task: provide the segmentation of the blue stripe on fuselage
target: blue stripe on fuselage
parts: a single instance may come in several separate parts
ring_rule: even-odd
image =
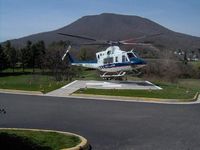
[[[100,66],[100,68],[109,68],[118,67],[122,67],[131,65],[131,63],[111,63],[113,64],[108,64]]]
[[[108,68],[119,67],[123,67],[133,65],[143,65],[147,63],[141,59],[137,58],[134,58],[132,59],[128,62],[118,63],[106,64],[99,67],[102,68]]]

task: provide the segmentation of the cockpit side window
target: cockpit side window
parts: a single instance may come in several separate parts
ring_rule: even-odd
[[[127,53],[129,59],[137,57],[132,53]]]

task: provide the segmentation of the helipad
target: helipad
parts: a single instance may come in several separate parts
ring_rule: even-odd
[[[147,90],[159,90],[163,89],[159,87],[148,81],[104,81],[86,80],[76,80],[66,85],[61,88],[56,90],[49,93],[47,93],[47,95],[52,96],[67,96],[71,94],[77,90],[81,88],[87,88],[104,89],[130,89]]]
[[[153,89],[151,90],[161,89],[161,88],[155,85],[148,81],[105,81],[107,82],[103,81],[86,81],[85,83],[85,87],[88,88],[105,89],[114,89],[112,88],[119,89]]]

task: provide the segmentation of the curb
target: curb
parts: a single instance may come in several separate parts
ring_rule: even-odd
[[[16,94],[20,94],[31,95],[44,95],[42,92],[38,91],[30,91],[20,90],[6,89],[0,89],[0,93]]]
[[[152,98],[138,97],[134,97],[116,96],[103,95],[85,94],[81,94],[73,93],[69,95],[65,96],[53,96],[54,97],[58,97],[75,98],[81,98],[85,99],[86,98],[90,99],[105,100],[119,101],[138,102],[154,103],[169,104],[191,104],[200,103],[200,95],[198,91],[192,99],[166,99]],[[45,96],[51,96],[53,95],[47,95],[42,93],[38,91],[30,91],[16,90],[4,89],[0,89],[0,93],[16,94],[27,95]],[[199,100],[198,98],[199,96]]]
[[[86,139],[83,137],[77,134],[72,133],[68,132],[58,131],[54,130],[50,130],[34,129],[18,128],[0,128],[0,130],[5,130],[3,129],[8,130],[19,130],[34,131],[49,132],[54,132],[63,134],[68,135],[76,136],[80,138],[81,142],[81,144],[80,142],[77,146],[70,148],[65,148],[60,150],[90,150],[90,146],[87,140],[88,139]]]
[[[153,102],[157,103],[155,102],[162,103],[173,103],[171,104],[176,103],[195,103],[200,95],[198,91],[192,99],[166,99],[154,98],[138,97],[132,97],[118,96],[114,96],[102,95],[86,94],[71,94],[72,97],[76,97],[91,98],[107,99],[110,100],[126,100],[130,101],[145,102]]]

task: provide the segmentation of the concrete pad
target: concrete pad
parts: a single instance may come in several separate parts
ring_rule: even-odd
[[[106,81],[108,82],[102,81],[95,81],[91,80],[89,81],[85,81],[86,83],[86,87],[88,88],[105,89],[134,89],[143,90],[141,89],[147,90],[151,89],[152,90],[158,90],[163,89],[155,85],[148,81]]]
[[[76,80],[62,87],[61,88],[51,92],[50,92],[45,95],[52,96],[59,96],[63,97],[64,96],[68,96],[72,94],[74,92],[81,88],[87,88],[104,89],[130,89],[147,90],[159,90],[163,89],[155,85],[148,81],[105,81],[107,82],[103,81],[87,80]]]

